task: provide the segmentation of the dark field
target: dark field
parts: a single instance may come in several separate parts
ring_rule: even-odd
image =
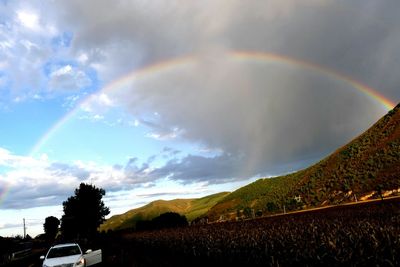
[[[395,198],[381,201],[342,206],[306,212],[239,222],[230,222],[159,231],[130,233],[114,233],[103,237],[101,242],[103,248],[104,262],[106,266],[235,266],[314,266],[318,265],[333,266],[400,266],[400,198]]]

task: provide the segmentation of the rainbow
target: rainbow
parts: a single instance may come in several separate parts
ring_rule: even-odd
[[[5,183],[0,183],[0,207],[1,205],[5,199],[6,198],[8,191],[9,193],[10,186]]]
[[[239,61],[249,61],[272,62],[291,65],[321,73],[336,80],[342,81],[350,85],[357,90],[383,106],[387,110],[392,109],[396,104],[372,88],[350,77],[328,68],[317,64],[278,54],[260,52],[244,51],[232,51],[225,54],[227,58]],[[113,91],[120,89],[136,80],[164,71],[173,69],[179,66],[185,66],[189,64],[194,63],[198,60],[195,56],[191,55],[176,59],[164,61],[153,65],[150,65],[138,70],[134,70],[108,84],[95,93],[85,98],[73,109],[67,113],[48,130],[38,141],[33,147],[28,155],[33,156],[37,154],[42,146],[71,118],[78,112],[85,103],[89,103],[96,95]]]
[[[86,97],[75,106],[72,110],[67,113],[52,126],[39,140],[33,147],[30,152],[28,156],[34,156],[47,141],[70,119],[86,104],[91,102],[98,94],[105,92],[109,92],[123,87],[131,83],[135,80],[139,79],[152,74],[172,69],[179,66],[183,66],[188,64],[194,62],[194,57],[188,56],[176,59],[160,62],[156,64],[150,65],[138,70],[134,70],[111,82],[101,89],[95,93]]]
[[[290,65],[294,65],[299,67],[308,69],[316,72],[322,73],[336,80],[342,81],[349,84],[354,88],[366,95],[373,100],[374,100],[383,105],[386,110],[390,110],[394,108],[396,104],[392,101],[381,94],[374,89],[346,75],[320,65],[313,63],[293,58],[278,54],[266,53],[259,52],[239,51],[229,53],[232,57],[238,60],[243,60],[266,61],[270,61],[284,63]]]

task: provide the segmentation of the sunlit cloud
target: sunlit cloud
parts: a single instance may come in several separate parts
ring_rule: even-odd
[[[161,141],[169,140],[177,138],[185,132],[183,130],[176,127],[175,127],[170,131],[158,132],[148,133],[146,136],[153,139]]]
[[[0,148],[0,170],[4,170],[0,175],[0,186],[5,187],[1,190],[11,190],[1,207],[4,209],[25,208],[54,205],[60,204],[81,182],[90,183],[103,188],[110,192],[144,187],[147,188],[158,180],[167,177],[164,175],[158,176],[153,174],[158,168],[151,165],[151,162],[141,164],[134,159],[129,159],[125,166],[118,166],[102,165],[92,161],[82,161],[78,160],[72,163],[64,163],[51,160],[48,155],[43,154],[38,158],[16,155],[4,148]]]
[[[53,91],[55,90],[68,91],[77,91],[90,86],[92,82],[89,76],[83,71],[70,65],[64,65],[66,66],[61,66],[50,73],[49,82],[49,89]]]
[[[81,104],[80,108],[84,111],[88,113],[92,113],[103,112],[107,111],[110,108],[114,106],[114,102],[108,95],[104,93],[99,93],[101,94],[95,94],[89,97],[88,100]]]
[[[23,26],[35,31],[40,30],[39,21],[39,17],[36,13],[24,10],[20,10],[22,11],[17,11],[17,16],[18,20]]]

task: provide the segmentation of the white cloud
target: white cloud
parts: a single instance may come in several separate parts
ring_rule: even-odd
[[[73,191],[81,182],[94,184],[110,192],[122,190],[128,190],[140,187],[145,186],[163,177],[156,177],[152,173],[155,169],[147,163],[139,166],[137,162],[129,160],[125,167],[118,167],[106,165],[102,165],[95,162],[90,162],[76,161],[71,163],[53,162],[45,153],[38,158],[16,155],[4,148],[0,148],[0,191],[9,190],[7,197],[0,207],[3,209],[23,209],[33,207],[43,206],[60,205]]]
[[[85,97],[85,95],[77,94],[75,95],[71,95],[67,96],[64,100],[64,102],[62,106],[67,108],[70,109],[74,108],[77,104],[80,99],[84,97]]]
[[[35,13],[30,11],[24,10],[19,10],[21,11],[17,11],[17,18],[18,20],[23,26],[35,31],[40,30],[39,22],[39,18],[38,14]]]
[[[8,49],[12,48],[13,44],[14,46],[14,41],[12,40],[8,40],[4,41],[1,41],[0,44],[0,48],[4,51],[8,50]],[[2,69],[3,68],[8,65],[6,61],[3,61],[2,65]]]
[[[50,90],[55,91],[78,91],[91,85],[92,82],[89,76],[82,70],[76,67],[70,66],[72,65],[67,64],[56,69],[50,73],[49,86]]]
[[[101,93],[98,97],[97,99],[99,104],[103,105],[107,107],[109,107],[113,106],[113,102],[109,97],[107,94],[103,93]]]
[[[177,138],[185,132],[183,130],[176,127],[174,127],[171,131],[167,131],[159,132],[148,133],[146,136],[153,139],[161,141],[169,140]]]
[[[93,119],[96,120],[103,120],[104,118],[104,116],[97,114],[93,116]]]
[[[80,107],[83,111],[90,114],[94,114],[96,115],[102,113],[106,113],[110,108],[115,106],[115,103],[113,99],[109,97],[106,93],[101,93],[97,94],[94,94],[89,97]]]
[[[37,49],[38,47],[39,46],[34,43],[28,40],[21,40],[20,43],[21,44],[29,51],[31,51],[31,50],[36,48]]]
[[[36,160],[30,157],[21,156],[12,154],[10,151],[3,148],[0,148],[0,166],[2,166],[14,168],[22,168],[24,167],[29,168],[41,166],[42,167],[47,164],[45,160]]]
[[[2,17],[2,23],[0,23],[0,57],[5,63],[2,69],[2,76],[7,82],[6,86],[7,94],[2,94],[1,98],[11,97],[8,100],[15,98],[22,100],[36,94],[42,87],[45,77],[41,68],[45,61],[50,51],[48,46],[43,46],[44,40],[52,37],[41,27],[39,13],[29,9],[21,9],[16,2],[11,2],[5,5],[1,4],[0,16]]]
[[[42,98],[43,97],[38,94],[34,94],[33,97],[33,99],[37,100],[41,100]]]
[[[85,64],[88,60],[89,58],[87,54],[83,53],[78,56],[78,61],[83,64]]]
[[[72,73],[72,69],[71,65],[66,65],[54,71],[50,74],[51,77],[58,76],[67,75]]]
[[[52,3],[42,3],[42,1],[36,1],[24,2],[12,1],[5,3],[0,3],[1,7],[0,16],[2,20],[0,24],[0,57],[2,61],[0,68],[2,81],[6,81],[5,89],[1,94],[1,98],[9,100],[16,99],[20,101],[25,101],[39,95],[43,98],[53,97],[58,95],[59,93],[64,94],[65,90],[78,89],[89,86],[92,82],[86,73],[87,69],[83,69],[78,66],[68,66],[47,76],[46,67],[60,60],[79,64],[79,61],[75,61],[75,56],[70,50],[70,42],[64,43],[56,42],[55,40],[64,36],[65,29],[59,29],[57,23],[57,14],[51,11]],[[56,89],[61,89],[61,92],[57,92]]]

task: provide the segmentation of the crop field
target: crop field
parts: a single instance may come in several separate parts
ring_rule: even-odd
[[[400,198],[386,199],[388,200],[340,206],[312,211],[237,222],[230,222],[193,226],[184,228],[142,232],[122,232],[110,234],[103,236],[104,260],[107,266],[117,265],[122,266],[202,266],[206,265],[219,266],[318,266],[400,266]]]

